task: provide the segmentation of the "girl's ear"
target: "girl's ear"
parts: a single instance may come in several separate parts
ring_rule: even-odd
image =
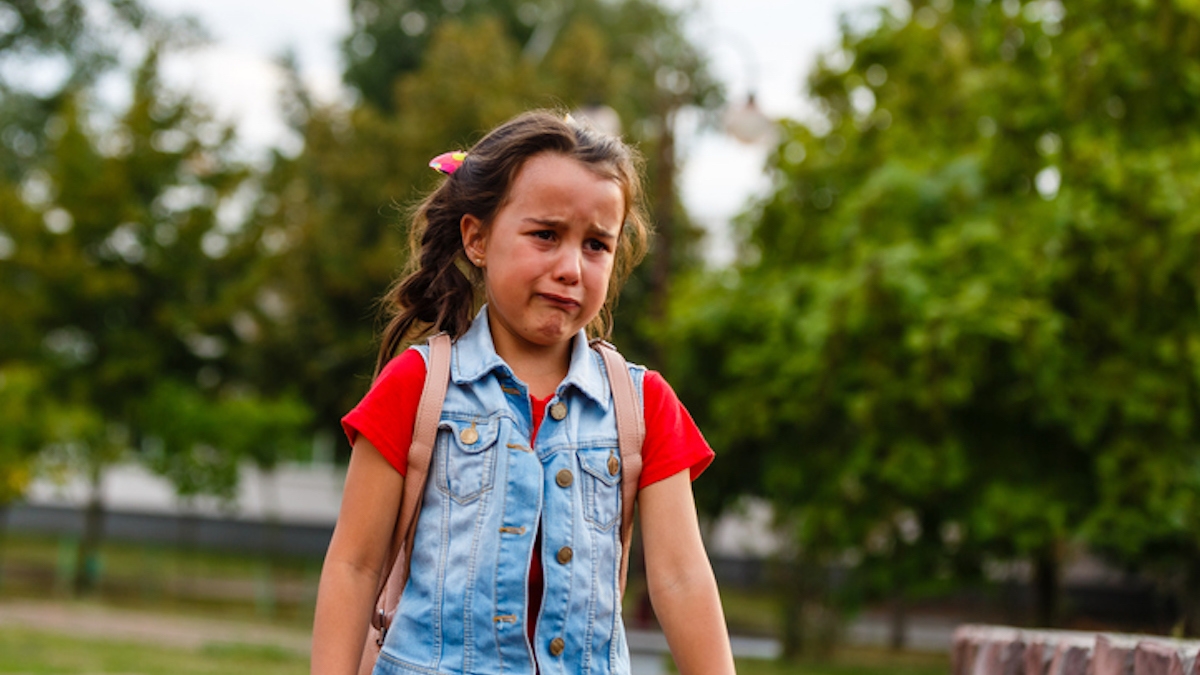
[[[460,229],[464,251],[468,260],[474,265],[481,268],[485,265],[485,255],[487,239],[483,222],[477,217],[471,214],[464,214],[460,220]]]

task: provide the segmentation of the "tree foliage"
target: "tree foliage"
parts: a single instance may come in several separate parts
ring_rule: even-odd
[[[141,35],[148,50],[132,78],[132,100],[120,110],[104,109],[97,101],[92,79],[66,79],[76,85],[44,100],[49,110],[37,127],[36,151],[24,159],[20,182],[0,180],[0,202],[6,207],[0,226],[0,304],[7,320],[0,342],[0,365],[14,414],[29,414],[4,437],[4,472],[18,474],[24,465],[19,458],[41,451],[41,465],[53,475],[80,474],[94,486],[84,549],[98,543],[99,483],[107,465],[140,453],[150,435],[198,407],[208,423],[221,428],[216,448],[225,464],[251,458],[264,467],[295,453],[294,434],[308,424],[305,408],[293,400],[269,401],[232,369],[233,353],[253,335],[253,271],[258,258],[259,234],[241,222],[250,170],[232,158],[233,130],[213,120],[198,102],[166,90],[159,80],[159,52],[181,46],[172,33],[148,28]],[[192,446],[213,440],[212,432],[171,447],[170,466],[187,466],[170,477],[204,473]],[[55,39],[103,43],[103,19],[83,12],[81,34]],[[158,398],[173,385],[191,390],[191,399]],[[158,408],[152,417],[144,414],[149,405],[176,402],[180,409]],[[204,491],[229,491],[218,482],[207,481]],[[133,3],[115,3],[135,14]],[[193,484],[176,480],[181,492]],[[88,586],[81,575],[77,588]]]
[[[1040,621],[1054,621],[1054,583],[1065,552],[1082,543],[1114,554],[1123,563],[1191,575],[1200,554],[1192,504],[1200,492],[1198,335],[1200,330],[1197,221],[1187,199],[1200,185],[1200,138],[1191,122],[1200,104],[1200,79],[1194,78],[1200,41],[1200,19],[1191,3],[913,1],[909,13],[885,9],[843,24],[841,46],[820,61],[808,84],[822,116],[809,124],[793,123],[769,166],[777,187],[745,220],[743,262],[725,278],[697,283],[674,317],[680,349],[673,376],[694,382],[696,411],[731,460],[708,504],[746,491],[770,496],[808,554],[857,566],[860,578],[879,578],[873,559],[896,571],[900,560],[924,559],[902,579],[893,574],[878,592],[977,568],[981,557],[1033,559],[1043,597]]]
[[[38,372],[29,366],[13,364],[0,370],[0,510],[23,495],[33,475],[36,452],[47,443],[48,415]]]
[[[398,112],[414,101],[397,89],[400,78],[433,63],[435,55],[444,56],[431,48],[442,25],[453,23],[470,26],[482,19],[494,21],[496,30],[505,35],[522,60],[555,82],[535,82],[539,95],[555,97],[567,105],[578,106],[597,103],[613,106],[626,122],[643,119],[668,93],[695,104],[715,95],[714,84],[705,70],[703,54],[683,35],[681,15],[649,0],[606,2],[595,0],[553,0],[481,2],[477,0],[417,0],[401,3],[372,0],[352,0],[353,30],[344,42],[345,80],[359,91],[368,105],[386,113]],[[480,83],[467,70],[444,82],[449,89],[467,82]],[[457,45],[471,50],[471,38]]]
[[[274,470],[281,461],[303,457],[304,439],[300,432],[310,423],[308,407],[294,397],[268,400],[242,395],[227,396],[215,401],[193,387],[170,381],[156,385],[152,395],[142,402],[138,416],[144,436],[143,459],[150,468],[169,479],[185,502],[201,496],[213,496],[228,504],[236,495],[241,469],[247,461],[266,471]]]
[[[62,104],[63,98],[94,85],[100,77],[119,66],[120,46],[143,36],[153,40],[195,40],[200,34],[191,22],[166,20],[135,0],[118,0],[37,2],[33,0],[0,0],[0,106],[0,175],[10,181],[19,181],[46,150],[44,124]]]

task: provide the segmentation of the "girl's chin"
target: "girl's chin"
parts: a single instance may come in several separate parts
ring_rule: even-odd
[[[574,337],[583,325],[577,325],[577,321],[571,321],[561,315],[556,317],[552,316],[539,323],[533,332],[536,337],[534,341],[545,346],[551,346],[569,340]]]
[[[581,315],[545,308],[541,311],[527,313],[514,322],[503,322],[516,334],[513,336],[529,344],[547,348],[553,347],[568,341],[588,324]]]
[[[577,331],[572,329],[568,326],[561,325],[559,326],[544,326],[535,331],[533,341],[543,346],[553,346],[568,341],[574,336]]]

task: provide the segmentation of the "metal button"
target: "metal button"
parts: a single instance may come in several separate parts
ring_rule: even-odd
[[[565,648],[565,642],[561,637],[557,637],[550,641],[549,650],[551,655],[556,657],[561,655]]]
[[[557,553],[556,559],[559,563],[564,565],[570,562],[573,557],[573,551],[570,546],[561,547]]]
[[[475,427],[475,423],[473,422],[471,427],[463,430],[460,434],[460,441],[466,445],[474,445],[479,439],[479,434]]]
[[[558,401],[550,406],[549,412],[552,418],[557,421],[563,420],[567,414],[567,405],[561,401]]]
[[[556,473],[556,481],[559,486],[565,488],[570,486],[573,482],[573,473],[568,469],[562,469]]]
[[[610,456],[607,462],[607,467],[610,474],[614,476],[618,474],[620,470],[620,463],[616,456]]]

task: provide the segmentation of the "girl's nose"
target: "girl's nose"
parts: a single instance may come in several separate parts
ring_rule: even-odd
[[[556,261],[555,276],[556,280],[566,284],[572,285],[576,283],[580,280],[582,271],[582,251],[572,249],[571,247],[563,247]]]

